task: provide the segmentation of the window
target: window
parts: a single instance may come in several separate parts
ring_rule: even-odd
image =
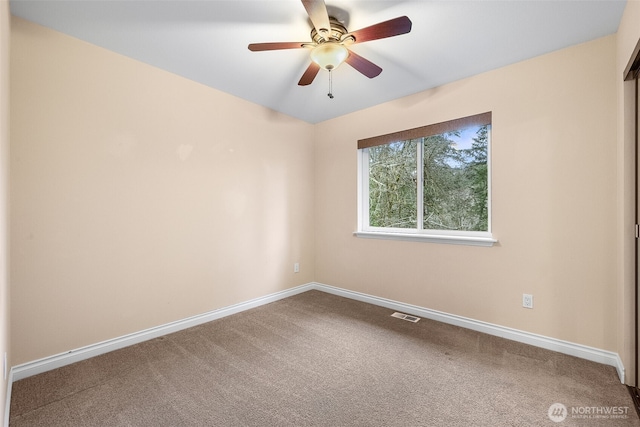
[[[490,246],[497,241],[491,236],[490,221],[490,154],[491,112],[358,141],[359,157],[359,230],[355,234],[362,237],[392,238]]]

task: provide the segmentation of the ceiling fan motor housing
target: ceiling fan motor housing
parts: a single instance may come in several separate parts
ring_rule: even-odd
[[[330,42],[350,44],[354,42],[355,38],[348,34],[347,28],[334,18],[329,17],[331,28],[326,36],[321,34],[314,28],[312,28],[311,33],[311,37],[314,43],[318,45],[326,42]]]

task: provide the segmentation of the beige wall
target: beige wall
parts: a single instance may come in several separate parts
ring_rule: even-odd
[[[618,275],[617,280],[618,288],[617,292],[618,308],[617,330],[618,350],[627,371],[627,383],[635,386],[634,345],[635,340],[634,317],[634,208],[634,143],[634,82],[623,82],[623,73],[640,38],[640,1],[628,1],[617,34],[616,83],[618,101],[617,175],[617,206],[618,222],[617,269]]]
[[[8,202],[9,130],[9,58],[10,36],[10,17],[8,1],[1,0],[0,5],[0,422],[4,422],[5,412],[9,410],[5,406],[7,383],[3,376],[2,361],[5,351],[9,357],[9,304],[8,259],[8,227],[7,220]],[[7,365],[10,366],[10,358]]]
[[[12,325],[13,364],[23,363],[276,292],[312,281],[314,244],[313,167],[312,126],[182,78],[14,17],[12,23],[11,183]],[[300,262],[301,273],[293,274],[293,262]]]
[[[323,283],[606,350],[617,351],[616,328],[616,100],[615,36],[609,36],[338,118],[316,126],[316,281]],[[493,233],[500,243],[492,248],[364,239],[352,236],[357,224],[357,140],[363,138],[484,112],[493,111],[492,160]],[[535,305],[533,311],[522,307],[522,293],[533,293]]]

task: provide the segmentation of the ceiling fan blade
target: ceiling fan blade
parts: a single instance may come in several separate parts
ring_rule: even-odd
[[[331,33],[331,27],[328,12],[324,0],[301,0],[304,6],[310,19],[319,35],[320,35],[326,40],[328,35]]]
[[[309,66],[306,70],[297,85],[304,86],[311,84],[320,70],[320,66],[314,62],[312,61]]]
[[[391,37],[411,32],[412,23],[408,17],[404,16],[382,22],[356,31],[348,33],[355,38],[355,43],[360,43],[368,41]]]
[[[266,43],[254,43],[247,46],[250,51],[266,51],[275,50],[290,49],[301,48],[305,46],[302,46],[309,43],[307,42],[270,42]]]
[[[382,72],[382,68],[378,66],[370,61],[360,56],[349,50],[349,55],[345,62],[364,75],[369,78],[373,78],[377,76]]]

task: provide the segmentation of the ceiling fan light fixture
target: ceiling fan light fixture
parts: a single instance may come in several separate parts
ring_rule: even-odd
[[[341,44],[336,42],[326,42],[321,44],[320,44],[313,49],[310,54],[311,59],[323,69],[330,71],[336,68],[346,60],[349,55],[348,49]]]

